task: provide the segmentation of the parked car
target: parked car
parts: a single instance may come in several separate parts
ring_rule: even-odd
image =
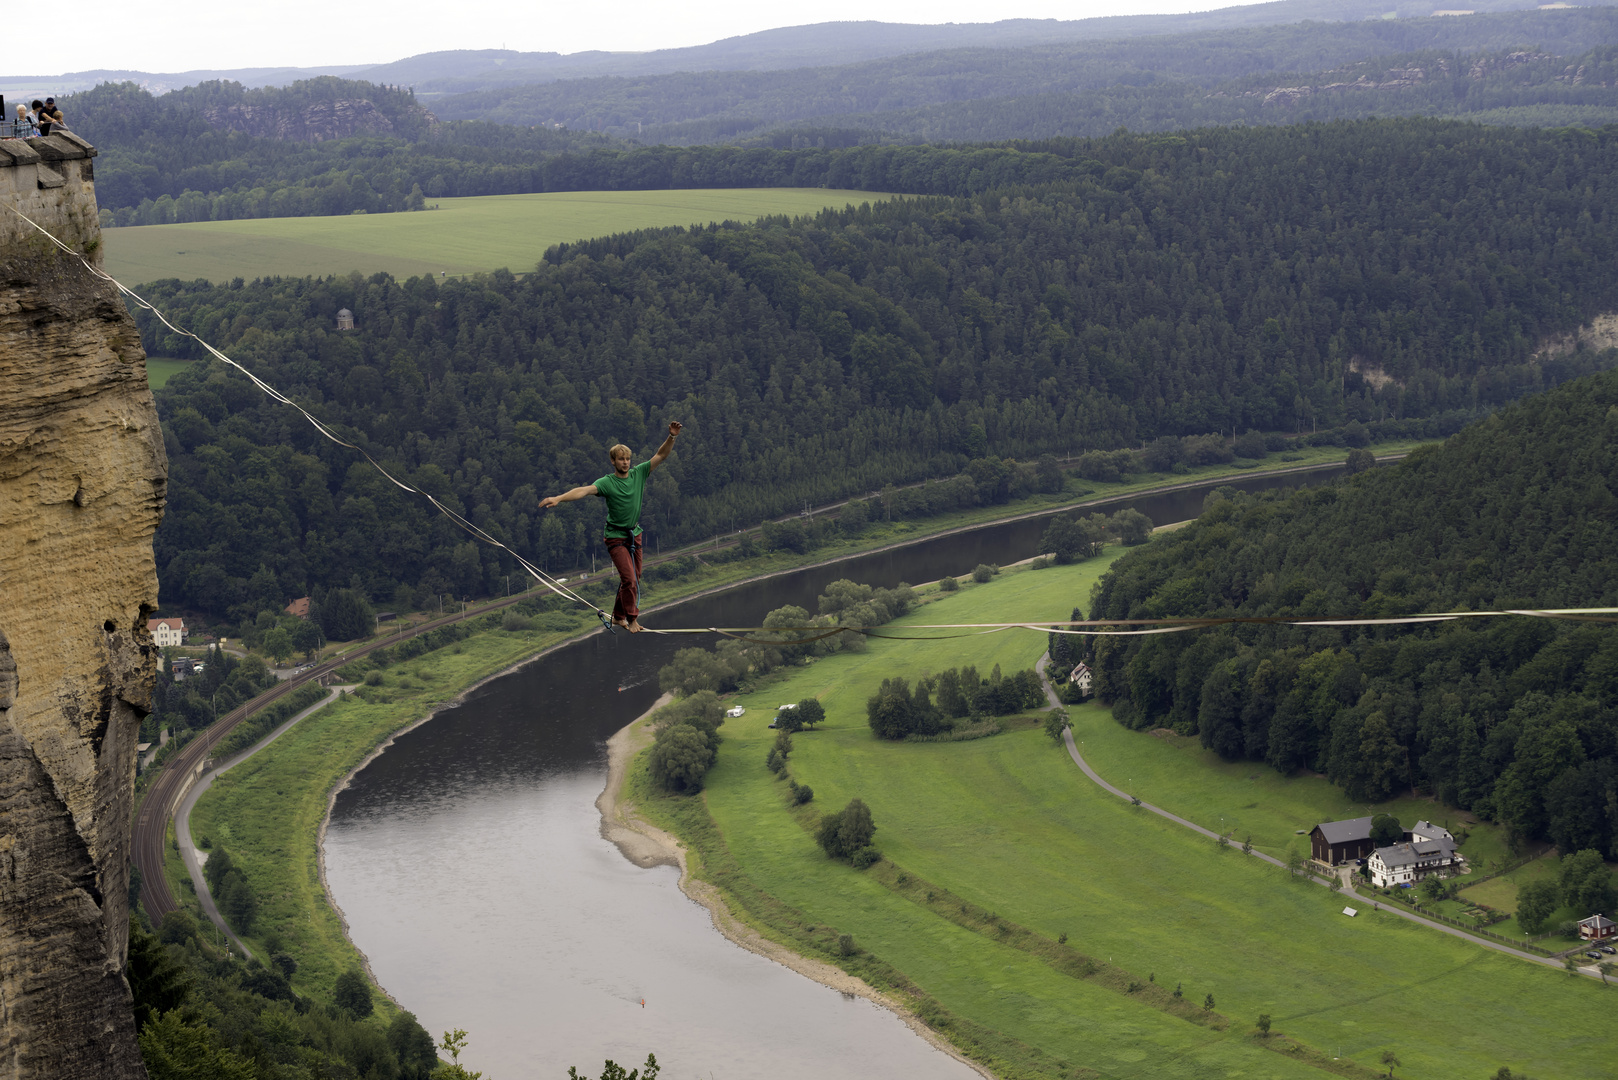
[[[1599,951],[1605,954],[1612,955],[1618,954],[1618,950],[1611,946],[1600,946]]]

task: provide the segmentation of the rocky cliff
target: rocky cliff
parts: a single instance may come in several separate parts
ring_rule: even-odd
[[[252,136],[290,141],[316,142],[350,137],[356,135],[388,135],[394,133],[394,123],[372,102],[365,99],[346,99],[327,102],[318,102],[299,108],[252,104],[239,104],[211,107],[203,111],[209,126],[225,130],[241,132]]]
[[[0,1080],[143,1077],[126,982],[128,865],[136,737],[152,693],[156,657],[145,624],[158,596],[151,541],[164,505],[166,462],[138,333],[117,293],[34,231],[13,210],[27,215],[93,260],[100,261],[91,147],[69,134],[0,142]]]

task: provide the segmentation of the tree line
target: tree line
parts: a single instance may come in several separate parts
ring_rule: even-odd
[[[1429,423],[1450,431],[1504,402],[1611,362],[1607,353],[1537,354],[1541,342],[1618,306],[1618,284],[1603,270],[1616,253],[1618,133],[1555,133],[1406,120],[1049,142],[1024,149],[871,149],[872,168],[938,168],[928,184],[984,185],[972,196],[894,200],[792,220],[638,233],[558,248],[522,279],[503,272],[451,283],[359,277],[158,284],[146,294],[175,320],[234,355],[403,477],[537,562],[563,572],[591,558],[602,521],[597,499],[541,514],[538,497],[603,476],[609,444],[646,445],[670,418],[687,424],[678,452],[653,480],[643,521],[654,541],[698,541],[815,505],[926,480],[949,480],[887,501],[936,500],[939,507],[1005,501],[1014,485],[1053,483],[1051,457],[1148,447],[1141,464],[1170,470],[1199,453],[1231,453],[1250,429],[1277,435]],[[502,595],[517,570],[229,371],[210,362],[179,373],[157,395],[171,467],[168,511],[155,542],[166,603],[243,620],[318,589],[354,589],[376,604],[415,610],[440,595]],[[195,358],[199,347],[137,311],[147,353]],[[991,185],[1035,165],[1067,176],[1061,183]],[[336,310],[353,310],[356,330],[335,330]],[[1097,459],[1098,479],[1121,462]]]
[[[1248,625],[1145,638],[1100,638],[1092,648],[1096,692],[1122,724],[1194,734],[1225,758],[1264,761],[1285,774],[1302,769],[1323,773],[1357,800],[1376,802],[1412,787],[1506,825],[1521,839],[1550,840],[1565,853],[1593,849],[1618,855],[1618,633],[1606,625],[1519,617],[1412,627],[1312,628]],[[1325,488],[1255,495],[1216,492],[1198,521],[1118,560],[1094,590],[1092,619],[1205,615],[1309,615],[1380,618],[1435,611],[1544,609],[1618,605],[1618,494],[1618,374],[1609,371],[1527,399],[1404,461]]]

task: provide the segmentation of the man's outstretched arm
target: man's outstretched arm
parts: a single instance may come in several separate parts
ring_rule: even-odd
[[[669,434],[651,458],[648,471],[654,471],[673,453],[675,441],[680,432],[683,425],[677,420],[669,423]]]
[[[539,501],[539,507],[546,509],[552,508],[563,502],[572,501],[598,494],[597,489],[593,483],[574,488],[559,495],[547,497]]]

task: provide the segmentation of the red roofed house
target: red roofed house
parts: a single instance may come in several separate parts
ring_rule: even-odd
[[[1589,941],[1605,941],[1618,935],[1618,923],[1598,913],[1580,921],[1578,925],[1579,936],[1583,939]]]
[[[183,644],[187,632],[183,619],[179,618],[148,619],[148,629],[152,636],[155,644],[160,647],[177,646]]]
[[[293,601],[284,609],[287,614],[304,619],[308,619],[310,612],[310,598],[306,596]]]

